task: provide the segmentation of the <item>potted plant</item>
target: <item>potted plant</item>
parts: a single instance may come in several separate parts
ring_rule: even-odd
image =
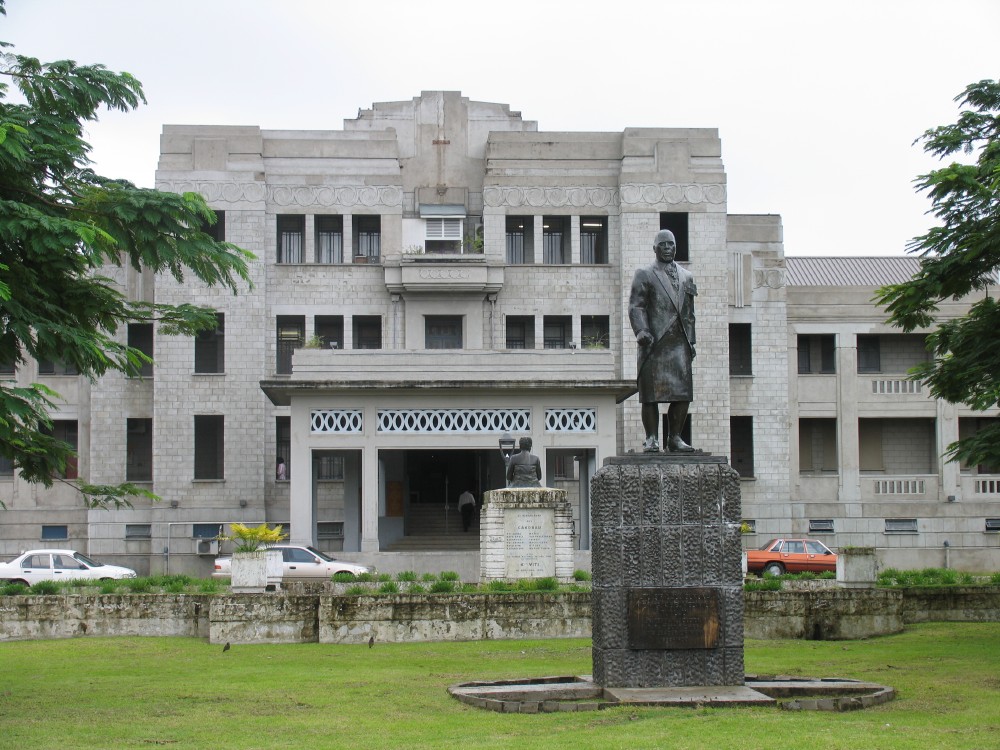
[[[234,593],[262,593],[270,587],[276,588],[280,586],[282,575],[282,556],[280,550],[268,550],[267,546],[281,541],[287,538],[281,524],[270,530],[265,522],[255,528],[238,523],[233,523],[230,535],[220,537],[221,540],[235,542],[235,547],[231,563],[231,587]]]

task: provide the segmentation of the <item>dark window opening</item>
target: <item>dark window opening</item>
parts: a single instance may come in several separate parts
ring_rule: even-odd
[[[665,229],[671,231],[675,238],[677,248],[675,257],[676,261],[686,262],[690,260],[688,222],[688,212],[660,212],[660,230]]]
[[[507,349],[535,349],[534,320],[534,316],[511,316],[506,316],[506,343],[505,345]]]
[[[380,316],[354,316],[352,320],[354,349],[382,349],[382,321]]]
[[[78,448],[78,424],[76,420],[53,420],[51,428],[41,427],[40,432],[70,445],[75,452]],[[72,479],[78,478],[78,458],[75,454],[67,458],[65,468],[60,474],[63,478]]]
[[[153,480],[153,447],[152,418],[127,418],[126,423],[127,440],[126,445],[126,481],[139,482],[148,482]]]
[[[276,416],[275,421],[275,462],[276,470],[275,477],[277,481],[290,479],[291,434],[290,416]]]
[[[881,354],[880,337],[877,335],[857,335],[857,369],[858,373],[881,373]]]
[[[797,336],[798,358],[798,374],[832,374],[836,372],[835,361],[835,344],[836,338],[834,334],[810,334]]]
[[[343,349],[344,320],[343,316],[316,316],[314,320],[315,328],[315,335],[321,347],[327,349]]]
[[[752,375],[752,350],[751,325],[744,323],[730,323],[729,328],[729,372],[731,376],[747,376]]]
[[[125,540],[147,540],[152,538],[152,528],[151,524],[125,524]]]
[[[317,479],[327,481],[342,481],[344,478],[344,460],[342,456],[332,455],[320,455],[314,459],[317,470]]]
[[[194,480],[219,480],[224,479],[224,417],[220,415],[194,415]]]
[[[129,347],[138,350],[151,359],[153,358],[154,352],[154,335],[153,324],[149,323],[128,323],[127,342]],[[153,376],[153,362],[144,362],[141,366],[139,375],[144,378]]]
[[[277,263],[282,264],[296,264],[303,263],[304,259],[305,233],[305,215],[277,215]]]
[[[754,474],[754,454],[753,421],[752,416],[730,416],[731,457],[732,467],[739,473],[742,478],[752,478]]]
[[[276,328],[277,334],[276,373],[281,374],[292,374],[292,355],[295,349],[303,348],[305,341],[305,321],[304,316],[278,316]]]
[[[580,263],[585,264],[608,264],[608,242],[607,217],[580,217]]]
[[[581,347],[588,349],[606,349],[610,347],[610,329],[609,316],[591,315],[582,315],[581,320]]]
[[[565,349],[570,347],[571,336],[572,332],[572,321],[571,316],[545,316],[543,326],[543,345],[545,349]]]
[[[68,525],[43,525],[41,528],[41,540],[68,540]]]
[[[463,316],[425,316],[425,349],[461,349],[463,345]]]
[[[810,519],[808,532],[812,534],[831,533],[835,533],[834,523],[833,519]]]
[[[353,220],[353,240],[354,254],[356,262],[380,263],[381,215],[365,215],[363,216],[355,216]]]
[[[216,312],[216,328],[212,330],[199,332],[195,338],[194,353],[194,373],[223,373],[225,369],[225,314]]]
[[[43,375],[68,376],[75,376],[79,374],[77,367],[73,363],[68,363],[58,360],[38,360],[38,374]]]
[[[570,244],[570,216],[544,216],[543,221],[543,264],[569,264],[571,255]]]
[[[222,534],[222,525],[215,523],[196,523],[192,525],[192,538],[201,539],[214,539]]]
[[[207,222],[203,222],[201,229],[204,233],[209,235],[212,239],[218,242],[225,242],[226,232],[225,211],[214,211],[216,219],[214,225]]]
[[[343,217],[339,215],[322,215],[315,217],[315,243],[316,263],[327,264],[343,263]]]
[[[534,216],[506,216],[506,263],[511,264],[528,264],[533,263],[534,250],[533,241]]]

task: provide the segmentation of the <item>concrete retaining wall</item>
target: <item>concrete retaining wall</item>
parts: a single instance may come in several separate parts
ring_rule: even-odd
[[[179,636],[208,638],[215,643],[364,643],[373,635],[378,642],[396,642],[569,637],[591,636],[591,594],[527,594],[350,596],[265,594],[261,595],[110,595],[0,596],[0,641],[88,636]],[[745,592],[744,627],[747,638],[855,639],[900,632],[905,624],[930,621],[1000,622],[1000,587],[975,587],[904,589],[844,589],[832,587],[809,591]]]

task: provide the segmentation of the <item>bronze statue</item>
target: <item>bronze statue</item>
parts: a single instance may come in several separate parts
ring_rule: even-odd
[[[540,462],[539,458],[531,453],[532,441],[531,437],[521,437],[519,441],[520,452],[511,456],[507,464],[506,475],[507,486],[516,488],[541,487],[540,480],[542,475]]]
[[[696,356],[694,300],[698,292],[691,273],[675,263],[676,241],[672,231],[662,230],[657,233],[654,243],[656,262],[635,272],[630,294],[629,315],[638,346],[637,365],[637,382],[642,411],[642,422],[646,436],[642,452],[659,452],[659,403],[668,403],[667,420],[668,434],[664,436],[665,447],[672,452],[693,452],[693,448],[682,440],[680,436],[693,397],[692,360]]]

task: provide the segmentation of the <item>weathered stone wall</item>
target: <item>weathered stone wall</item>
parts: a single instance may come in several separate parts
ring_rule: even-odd
[[[906,623],[914,623],[936,621],[959,622],[1000,622],[1000,590],[996,587],[985,588],[979,587],[948,587],[902,589],[902,600],[903,618]]]
[[[293,596],[237,594],[229,596],[216,597],[211,604],[209,639],[214,643],[297,643],[316,642],[318,638],[318,596]]]
[[[756,639],[780,639],[841,640],[865,638],[903,631],[904,623],[901,591],[878,589],[842,589],[833,587],[808,591],[779,591],[775,592],[749,591],[744,594],[745,617],[744,622],[745,637]]]

